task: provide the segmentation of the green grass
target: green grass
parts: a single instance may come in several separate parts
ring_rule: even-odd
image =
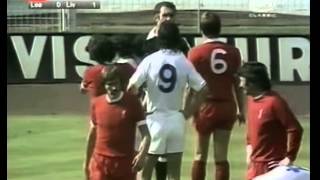
[[[8,147],[8,179],[13,180],[76,180],[83,179],[82,166],[83,157],[84,157],[88,120],[88,116],[66,115],[41,115],[37,116],[8,116]],[[230,146],[229,157],[231,164],[231,180],[242,180],[244,176],[246,167],[245,160],[245,153],[244,126],[239,127],[235,126],[232,136]],[[188,124],[185,148],[183,159],[182,174],[182,180],[189,180],[192,161],[194,144],[193,131]],[[299,155],[295,164],[310,168],[310,146],[309,120],[301,120],[304,130],[304,136]],[[207,168],[207,179],[212,179],[214,166],[212,156],[212,147],[209,152],[209,160]]]

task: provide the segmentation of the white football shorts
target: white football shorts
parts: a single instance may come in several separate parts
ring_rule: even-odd
[[[151,137],[151,141],[148,153],[158,155],[162,155],[170,153],[178,153],[183,152],[184,146],[185,123],[185,119],[182,113],[178,111],[155,111],[153,114],[147,115],[146,119],[147,125],[149,129]]]
[[[294,166],[279,166],[262,175],[256,177],[252,180],[310,180],[310,171],[306,169],[300,167]]]

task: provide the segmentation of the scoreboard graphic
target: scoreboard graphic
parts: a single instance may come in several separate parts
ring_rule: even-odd
[[[98,0],[29,0],[27,1],[29,8],[30,9],[100,9],[100,1]]]

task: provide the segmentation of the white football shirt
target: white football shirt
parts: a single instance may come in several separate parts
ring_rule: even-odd
[[[310,171],[306,169],[301,168],[296,166],[279,166],[262,175],[256,177],[252,180],[310,180]]]
[[[148,100],[147,105],[147,112],[153,112],[156,110],[160,111],[173,110],[182,110],[183,97],[185,89],[187,85],[194,90],[198,91],[205,86],[206,82],[201,76],[195,69],[191,63],[187,60],[183,53],[179,51],[175,52],[171,50],[166,49],[162,49],[146,57],[139,65],[136,71],[130,79],[129,85],[133,84],[137,87],[139,87],[144,83],[146,83],[146,95]]]

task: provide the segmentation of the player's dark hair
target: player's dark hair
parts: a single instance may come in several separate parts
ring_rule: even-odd
[[[200,24],[200,28],[203,34],[208,37],[211,38],[219,36],[221,29],[221,21],[220,16],[214,13],[209,12],[205,12],[201,15]]]
[[[169,8],[173,10],[174,14],[176,13],[176,6],[171,2],[167,1],[164,1],[157,3],[154,8],[154,14],[156,14],[160,13],[160,11],[161,7],[165,7]]]
[[[93,35],[90,40],[86,48],[86,49],[89,53],[91,57],[90,58],[100,64],[104,64],[106,62],[111,62],[112,60],[115,56],[115,48],[113,45],[112,41],[109,40],[107,36],[97,34],[99,35]]]
[[[246,82],[249,83],[253,84],[256,88],[263,91],[270,90],[271,88],[271,82],[268,75],[268,71],[266,66],[262,63],[258,62],[255,62],[251,61],[253,62],[248,62],[242,65],[239,71],[238,70],[238,75],[246,78]]]
[[[116,53],[118,53],[119,56],[123,58],[128,58],[132,57],[134,49],[133,43],[134,39],[134,36],[129,34],[118,34],[110,37],[110,39],[112,43],[114,46]]]
[[[158,32],[158,36],[160,49],[164,49],[179,50],[181,39],[180,32],[178,27],[177,24],[174,23],[169,21],[165,21],[161,23]]]

